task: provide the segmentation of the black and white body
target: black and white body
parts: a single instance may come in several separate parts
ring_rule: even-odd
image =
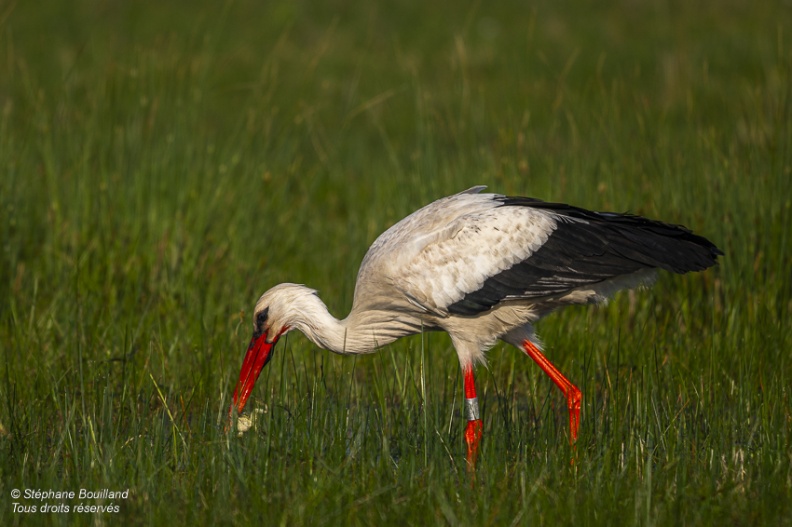
[[[465,434],[468,445],[468,459],[474,464],[481,428],[473,376],[474,365],[485,360],[486,353],[499,339],[514,345],[532,357],[565,393],[570,411],[570,440],[577,438],[581,393],[542,354],[533,327],[538,319],[565,305],[603,302],[616,291],[650,282],[659,268],[679,274],[713,267],[720,250],[708,240],[684,228],[633,215],[593,211],[535,199],[480,193],[485,187],[476,187],[433,202],[398,222],[375,240],[360,265],[351,311],[343,321],[332,316],[314,290],[297,284],[279,284],[262,295],[254,308],[254,332],[234,395],[234,406],[241,413],[259,374],[279,337],[291,330],[298,330],[319,347],[341,354],[367,354],[401,337],[432,329],[449,332],[464,375],[468,427]]]

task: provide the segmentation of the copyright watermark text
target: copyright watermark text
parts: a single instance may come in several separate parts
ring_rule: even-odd
[[[130,493],[129,489],[80,489],[76,491],[48,489],[25,489],[21,490],[14,488],[10,494],[12,501],[12,509],[14,513],[23,514],[66,514],[103,513],[114,514],[120,511],[121,503],[129,498]]]

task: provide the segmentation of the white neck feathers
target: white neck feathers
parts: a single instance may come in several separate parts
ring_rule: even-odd
[[[257,311],[264,306],[269,307],[270,326],[275,333],[285,327],[299,330],[310,340],[319,347],[339,354],[359,354],[372,352],[402,336],[416,333],[421,330],[420,322],[399,313],[370,310],[353,309],[349,316],[343,320],[339,320],[330,314],[326,306],[313,290],[306,287],[292,284],[282,284],[264,294],[259,301]]]

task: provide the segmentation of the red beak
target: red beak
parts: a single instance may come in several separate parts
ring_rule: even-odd
[[[233,405],[240,414],[243,410],[259,376],[260,372],[270,359],[272,350],[278,339],[279,335],[271,342],[267,342],[267,332],[264,332],[259,335],[254,335],[250,342],[241,370],[239,379],[233,395]]]

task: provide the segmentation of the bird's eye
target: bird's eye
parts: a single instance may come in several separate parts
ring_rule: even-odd
[[[262,327],[266,321],[268,316],[268,308],[265,308],[265,309],[259,312],[256,316],[256,326],[258,327]]]
[[[258,338],[260,336],[264,333],[267,320],[268,316],[268,308],[265,309],[256,314],[255,318],[254,327],[254,338]]]

